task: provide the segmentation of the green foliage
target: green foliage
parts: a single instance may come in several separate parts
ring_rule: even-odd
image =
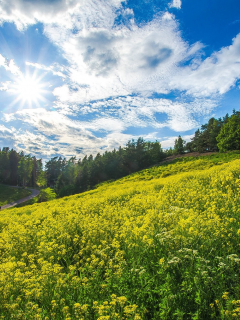
[[[41,171],[38,176],[36,183],[38,186],[39,187],[45,187],[47,186],[47,182],[46,173],[43,171]]]
[[[220,119],[210,118],[212,119],[209,119],[208,123],[201,126],[201,130],[198,129],[195,133],[194,137],[191,139],[192,141],[187,143],[185,149],[190,152],[194,151],[201,152],[214,151],[218,151],[217,143],[216,139],[221,129],[225,122],[224,117],[223,121],[220,117]]]
[[[195,132],[194,137],[190,140],[192,141],[185,144],[180,140],[181,136],[176,140],[173,152],[176,154],[180,154],[183,153],[183,146],[185,151],[190,152],[209,152],[221,150],[222,152],[230,150],[240,150],[240,144],[239,133],[240,131],[239,126],[239,122],[240,112],[234,110],[231,118],[227,113],[225,117],[217,119],[213,118],[209,119],[208,123],[201,126],[201,129],[199,129]],[[171,155],[168,150],[165,154]]]
[[[60,190],[59,193],[59,197],[62,197],[76,194],[77,192],[76,187],[73,185],[65,185],[67,186],[63,186]]]
[[[98,153],[95,158],[90,155],[78,160],[74,156],[68,160],[61,157],[55,157],[46,162],[45,171],[43,171],[42,165],[42,161],[23,153],[19,153],[6,147],[0,150],[0,181],[6,183],[13,183],[13,184],[44,187],[48,186],[54,189],[57,195],[61,197],[93,189],[97,185],[105,181],[115,180],[133,173],[161,162],[165,157],[182,154],[186,151],[191,152],[198,151],[196,152],[218,151],[218,147],[223,151],[236,149],[240,149],[240,112],[235,111],[231,117],[227,114],[221,119],[212,118],[197,130],[191,142],[186,143],[180,135],[175,141],[174,147],[163,152],[160,142],[145,141],[141,137],[136,140],[129,141],[124,148],[121,147],[117,150],[107,151],[102,155]],[[162,175],[168,175],[167,172]]]
[[[43,171],[42,164],[42,159],[38,160],[34,157],[29,156],[31,155],[26,155],[22,152],[18,153],[14,150],[9,150],[9,147],[5,147],[1,150],[0,148],[0,182],[7,184],[13,185],[28,186],[35,187],[38,179]]]
[[[173,153],[176,154],[182,154],[184,153],[184,149],[186,142],[186,140],[185,142],[179,134],[178,140],[177,138],[175,141]]]
[[[164,152],[166,157],[168,157],[174,155],[174,151],[172,147],[170,147],[170,148],[165,150]]]
[[[144,139],[139,137],[137,141],[133,140],[128,142],[125,148],[119,147],[119,150],[114,150],[111,152],[106,151],[103,155],[97,154],[95,158],[91,155],[77,161],[75,157],[73,157],[68,160],[56,157],[49,160],[46,164],[46,174],[48,181],[48,185],[53,186],[56,192],[60,197],[92,189],[98,184],[107,180],[114,180],[122,177],[157,163],[161,161],[165,156],[162,150],[159,142],[147,142],[143,140]]]
[[[56,194],[53,189],[49,188],[45,188],[47,189],[42,189],[40,192],[40,193],[38,197],[38,202],[41,203],[39,202],[44,202],[56,199]]]
[[[13,188],[6,185],[4,185],[0,184],[0,206],[2,206],[10,203],[23,198],[26,197],[31,194],[31,191],[21,188]]]
[[[230,117],[224,126],[222,127],[220,132],[217,138],[218,146],[220,152],[224,152],[230,150],[240,150],[240,113],[236,113]]]
[[[64,169],[66,164],[66,159],[62,159],[62,157],[55,157],[46,162],[45,169],[47,180],[47,182],[49,186],[53,186],[55,185],[57,180],[61,173]]]
[[[29,154],[28,156],[22,156],[20,159],[18,166],[18,171],[19,181],[21,181],[22,186],[24,186],[28,184],[31,178],[31,175],[33,167],[33,163],[31,158]]]
[[[41,189],[39,195],[27,201],[17,205],[16,208],[27,207],[25,206],[33,205],[37,203],[39,203],[49,201],[56,199],[56,194],[53,189],[49,188],[44,188],[46,189]]]

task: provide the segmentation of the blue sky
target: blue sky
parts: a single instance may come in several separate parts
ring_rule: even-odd
[[[176,137],[180,134],[188,142],[198,127],[213,116],[218,118],[239,108],[240,94],[240,5],[239,0],[200,0],[130,0],[126,1],[116,0],[9,0],[0,2],[0,148],[7,146],[46,159],[57,155],[81,157],[125,145],[128,140],[141,136],[147,140],[159,140],[164,148],[172,146]]]

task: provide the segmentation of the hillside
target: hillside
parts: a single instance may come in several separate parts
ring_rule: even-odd
[[[191,157],[178,159],[173,163],[150,168],[112,182],[100,184],[96,189],[84,193],[30,206],[2,211],[0,217],[0,316],[4,319],[102,319],[240,319],[240,247],[240,153],[231,153],[195,158]]]

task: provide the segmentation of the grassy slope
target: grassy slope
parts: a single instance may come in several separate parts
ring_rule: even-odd
[[[27,201],[22,203],[15,206],[15,208],[18,208],[27,206],[32,205],[36,203],[38,203],[38,197],[39,196],[35,197]]]
[[[26,197],[31,194],[31,191],[27,190],[28,189],[12,188],[6,185],[0,185],[0,206],[1,206],[23,198]]]
[[[95,190],[49,202],[2,212],[0,218],[0,247],[2,251],[0,269],[0,314],[6,319],[18,318],[25,319],[97,319],[105,320],[112,319],[231,319],[240,317],[240,267],[240,197],[240,153],[214,155],[197,159],[185,158],[174,163],[148,169],[111,183],[104,183]]]

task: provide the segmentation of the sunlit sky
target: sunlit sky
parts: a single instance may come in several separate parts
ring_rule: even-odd
[[[53,156],[76,157],[104,152],[125,145],[128,140],[142,136],[145,140],[160,141],[163,148],[173,146],[175,139],[179,134],[188,142],[197,128],[213,116],[217,118],[240,108],[240,0],[130,0],[126,1],[114,0],[2,0],[0,4],[0,148],[7,146],[47,160]]]

